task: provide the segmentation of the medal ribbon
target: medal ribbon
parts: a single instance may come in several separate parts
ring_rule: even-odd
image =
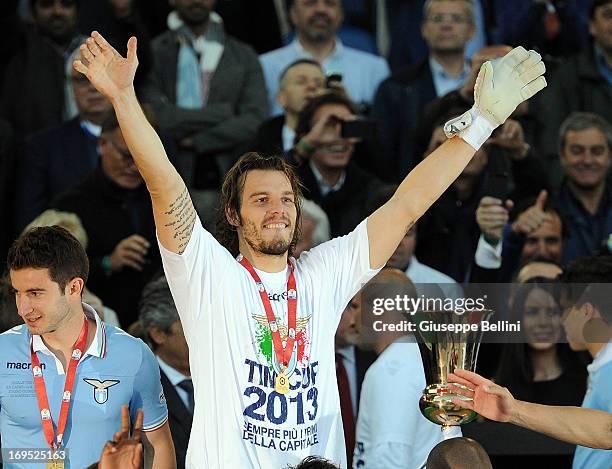
[[[252,265],[244,256],[240,256],[239,263],[249,272],[256,283],[266,314],[268,325],[270,329],[275,353],[278,362],[282,367],[286,368],[290,361],[293,350],[296,334],[297,290],[293,264],[288,259],[288,265],[290,273],[286,288],[288,309],[288,336],[284,350],[283,348],[279,330],[271,305],[267,292],[260,278]]]
[[[64,389],[62,396],[62,401],[57,429],[57,437],[55,436],[54,431],[50,408],[49,404],[40,361],[33,349],[32,339],[30,340],[31,356],[31,367],[34,378],[34,382],[44,435],[51,449],[58,449],[61,445],[72,398],[72,394],[77,366],[84,352],[87,340],[88,332],[88,322],[85,318],[80,334],[73,347],[68,367]]]

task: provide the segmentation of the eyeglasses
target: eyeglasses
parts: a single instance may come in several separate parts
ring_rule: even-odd
[[[445,21],[445,20],[457,24],[463,24],[472,22],[471,18],[463,15],[457,14],[437,13],[439,14],[432,14],[427,17],[428,21],[439,24]]]
[[[49,8],[53,6],[57,3],[59,3],[65,8],[71,8],[75,6],[76,4],[76,0],[39,0],[35,2],[37,6],[44,9]]]
[[[131,162],[133,162],[133,158],[129,150],[123,150],[118,147],[111,139],[107,140],[116,151],[121,155],[123,159],[126,163]]]

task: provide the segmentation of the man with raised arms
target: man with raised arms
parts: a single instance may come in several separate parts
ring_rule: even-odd
[[[278,468],[301,461],[307,455],[318,454],[346,468],[346,458],[335,372],[334,334],[345,304],[386,263],[409,228],[449,186],[496,127],[503,123],[518,104],[545,87],[544,66],[538,54],[517,48],[495,64],[486,63],[476,84],[474,108],[446,125],[448,140],[408,175],[391,199],[346,236],[322,244],[294,260],[291,256],[297,238],[300,215],[299,188],[293,169],[280,159],[252,153],[244,155],[226,175],[221,194],[220,243],[202,227],[183,181],[167,158],[156,133],[146,119],[137,100],[132,83],[137,64],[135,37],[130,39],[126,59],[119,55],[96,31],[81,49],[82,59],[74,64],[112,102],[128,147],[149,189],[165,271],[180,316],[190,350],[190,362],[195,393],[195,410],[186,468],[258,467]],[[329,112],[316,129],[327,136],[331,127],[356,117],[348,112]]]

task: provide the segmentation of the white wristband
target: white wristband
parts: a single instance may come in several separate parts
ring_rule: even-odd
[[[485,117],[477,108],[473,108],[462,115],[446,123],[444,129],[448,138],[458,135],[460,137],[477,151],[488,139],[497,125],[492,124],[490,120]]]

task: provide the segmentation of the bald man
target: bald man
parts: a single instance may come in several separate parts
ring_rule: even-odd
[[[426,465],[426,469],[492,469],[492,465],[489,456],[481,445],[473,439],[462,437],[443,441],[437,445],[429,454]]]
[[[382,330],[384,325],[398,325],[410,318],[404,311],[386,310],[381,314],[374,308],[385,299],[394,298],[398,295],[416,299],[417,294],[414,286],[404,272],[395,268],[385,268],[364,286],[357,295],[361,301],[354,301],[361,306],[355,310],[355,324],[359,334],[360,347],[374,350],[378,357],[368,370],[363,381],[357,425],[356,445],[353,460],[353,467],[362,469],[377,468],[416,468],[424,465],[432,448],[442,440],[441,428],[424,418],[419,409],[419,400],[426,385],[425,376],[419,349],[413,334],[406,331]],[[455,435],[460,436],[460,429]]]

